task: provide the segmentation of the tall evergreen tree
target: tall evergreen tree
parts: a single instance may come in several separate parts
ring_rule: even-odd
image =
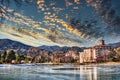
[[[5,58],[6,59],[7,52],[5,51],[1,56],[1,61],[2,63],[6,62]]]
[[[16,60],[16,56],[14,51],[12,50],[11,50],[7,53],[6,58],[6,62],[10,63],[12,60]]]

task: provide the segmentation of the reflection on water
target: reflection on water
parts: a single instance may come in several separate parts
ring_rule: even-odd
[[[97,69],[98,68],[94,67],[93,68],[88,70],[80,71],[80,75],[82,78],[83,76],[85,80],[97,80]]]
[[[97,80],[97,67],[93,66],[95,67],[91,66],[93,67],[89,66],[80,66],[78,67],[63,68],[55,68],[52,70],[65,70],[63,71],[70,70],[71,71],[72,70],[79,71],[79,72],[78,76],[85,79],[86,80]],[[75,75],[73,76],[77,76],[76,73],[74,73]],[[74,72],[75,71],[73,71],[73,72]]]
[[[77,65],[45,65],[41,64],[37,65],[31,64],[33,65],[29,64],[15,65],[2,65],[1,63],[0,68],[0,80],[119,80],[120,76],[120,67],[119,65],[109,66],[89,66],[81,65],[83,66]]]

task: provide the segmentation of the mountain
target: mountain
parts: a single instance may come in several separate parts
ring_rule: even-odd
[[[77,47],[75,46],[71,47],[63,46],[65,47],[53,46],[47,46],[43,45],[43,46],[38,47],[41,49],[43,49],[51,52],[56,51],[63,51],[65,53],[69,50],[76,50],[81,52],[82,50],[83,52],[83,48]]]
[[[0,39],[0,50],[6,50],[11,49],[15,49],[15,50],[23,52],[28,50],[31,46],[26,45],[19,42],[7,39]]]
[[[118,42],[116,43],[108,44],[113,47],[111,48],[116,48],[120,47],[120,42]]]
[[[41,46],[38,48],[46,50],[53,52],[54,51],[60,51],[67,52],[69,50],[76,50],[81,52],[82,51],[87,47],[76,47],[78,46],[69,47],[63,46],[65,47],[53,46],[47,46],[43,45],[45,46]],[[116,48],[120,47],[120,42],[115,43],[109,44],[112,48]]]
[[[9,49],[13,49],[18,51],[19,52],[25,52],[29,50],[30,47],[31,49],[31,46],[26,45],[22,43],[8,39],[0,39],[0,51],[8,50]],[[64,46],[66,47],[52,46],[48,46],[42,45],[44,46],[40,46],[39,49],[41,49],[52,52],[55,51],[60,51],[67,52],[69,50],[74,50],[81,51],[84,49],[77,47],[68,47]]]
[[[60,50],[61,47],[57,46],[48,46],[44,45],[39,47],[41,49],[47,50],[51,52],[55,51],[56,50]]]
[[[33,46],[29,46],[19,42],[7,39],[0,39],[0,51],[8,50],[9,49],[13,49],[18,51],[19,52],[26,52]],[[63,51],[65,53],[69,50],[76,50],[80,52],[84,50],[84,47],[77,47],[75,46],[71,47],[63,46],[65,47],[53,46],[48,46],[42,45],[44,46],[40,46],[37,48],[41,49],[52,52],[57,51]],[[108,44],[113,47],[111,48],[115,48],[120,47],[120,42],[118,42],[116,43]]]

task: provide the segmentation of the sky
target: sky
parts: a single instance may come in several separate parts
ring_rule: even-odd
[[[18,2],[14,2],[14,0],[10,0],[10,3],[5,2],[3,3],[0,2],[0,8],[4,14],[0,13],[0,21],[1,19],[0,26],[0,39],[9,39],[21,42],[25,44],[37,47],[43,45],[52,46],[56,45],[61,46],[74,46],[85,47],[92,46],[98,44],[99,44],[99,40],[104,39],[107,44],[109,43],[113,43],[120,42],[120,0],[18,0]],[[30,3],[28,3],[24,1],[28,1]]]

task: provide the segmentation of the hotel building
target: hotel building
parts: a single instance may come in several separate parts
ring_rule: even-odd
[[[100,44],[99,45],[95,45],[95,46],[84,49],[84,51],[79,53],[80,61],[80,63],[93,62],[101,62],[108,61],[108,56],[110,52],[111,46],[106,44],[105,44],[104,40],[100,40]]]

